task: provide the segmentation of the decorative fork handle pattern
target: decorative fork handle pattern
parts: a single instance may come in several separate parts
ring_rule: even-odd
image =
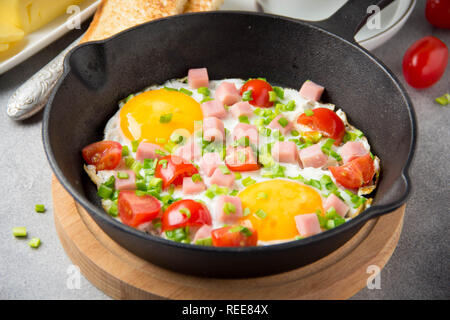
[[[76,46],[81,41],[82,35],[45,66],[19,87],[9,99],[7,105],[7,115],[14,120],[23,120],[32,116],[44,108],[49,98],[51,92],[63,72],[63,65],[64,59],[68,52]]]

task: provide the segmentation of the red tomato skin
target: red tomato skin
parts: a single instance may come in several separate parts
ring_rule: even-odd
[[[450,29],[450,0],[427,0],[426,4],[425,15],[429,23],[438,28]]]
[[[157,166],[155,170],[155,177],[163,179],[163,188],[166,188],[173,184],[177,186],[182,184],[184,177],[189,177],[199,172],[197,169],[192,163],[187,163],[183,158],[173,155],[168,155],[159,160]],[[167,160],[167,165],[160,164],[161,160]]]
[[[317,108],[312,110],[315,114],[308,117],[305,113],[301,114],[297,120],[298,123],[304,125],[311,127],[314,130],[321,132],[325,136],[335,140],[334,145],[340,145],[345,134],[345,126],[341,118],[338,117],[334,111],[326,108]]]
[[[250,157],[250,153],[253,152],[251,147],[239,147],[237,148],[231,148],[227,149],[227,155],[225,159],[225,163],[228,168],[232,171],[238,172],[251,171],[255,171],[261,169],[257,162],[253,163],[249,162]],[[244,152],[245,157],[246,161],[245,163],[241,163],[237,162],[238,160],[237,152]]]
[[[356,158],[349,162],[344,165],[335,167],[329,167],[329,169],[336,180],[340,184],[346,188],[351,189],[357,189],[367,184],[372,180],[375,173],[374,163],[369,153],[367,155]]]
[[[248,81],[241,87],[240,91],[241,97],[245,91],[252,90],[252,100],[248,102],[252,105],[259,107],[265,108],[273,106],[273,102],[270,102],[269,97],[269,92],[273,90],[272,86],[267,82],[263,80],[257,79],[253,79]]]
[[[431,36],[427,36],[417,41],[408,48],[403,58],[403,74],[408,84],[417,89],[421,89],[429,87],[436,83],[441,78],[445,71],[449,57],[448,48],[442,41],[435,37]]]
[[[211,226],[212,222],[210,213],[207,207],[203,204],[199,202],[189,199],[184,200],[180,200],[173,203],[165,210],[162,216],[161,223],[162,221],[162,231],[171,230],[188,226],[202,226],[206,224]],[[184,208],[189,209],[191,216],[187,217],[185,214],[180,212],[179,210]]]
[[[112,170],[116,168],[119,164],[121,160],[122,156],[122,145],[115,141],[100,141],[91,144],[83,148],[82,155],[85,161],[89,165],[95,165],[98,171],[103,170]]]
[[[211,234],[212,236],[212,240],[213,246],[220,247],[239,247],[256,246],[258,239],[257,231],[253,229],[247,228],[252,232],[252,236],[247,236],[243,234],[239,231],[233,232],[228,232],[234,226],[228,226],[213,230]]]
[[[152,196],[148,195],[140,196],[136,195],[135,191],[131,190],[124,190],[119,192],[118,203],[118,207],[119,215],[123,223],[127,225],[132,227],[136,227],[143,223],[150,221],[159,216],[161,211],[161,205],[159,201]]]

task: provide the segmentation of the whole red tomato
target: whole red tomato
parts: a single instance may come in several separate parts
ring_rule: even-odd
[[[426,17],[430,24],[434,25],[436,27],[441,28],[450,29],[450,0],[427,0],[425,13]]]
[[[273,90],[272,86],[267,82],[263,80],[259,79],[253,79],[248,81],[241,87],[240,94],[243,95],[245,91],[251,90],[251,94],[252,98],[249,103],[257,107],[261,107],[265,108],[273,106],[273,102],[270,101],[269,92]]]
[[[435,37],[431,36],[427,36],[414,43],[406,52],[403,59],[403,71],[406,81],[413,87],[419,89],[430,87],[440,79],[444,73],[448,62],[449,57],[448,48],[442,41]]]

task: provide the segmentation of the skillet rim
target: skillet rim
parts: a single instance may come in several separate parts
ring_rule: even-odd
[[[148,22],[123,31],[109,38],[102,40],[87,42],[77,46],[68,53],[64,60],[64,69],[49,98],[44,111],[42,129],[43,144],[47,159],[57,179],[75,200],[96,220],[98,219],[116,229],[147,241],[153,241],[163,246],[170,246],[185,250],[215,253],[233,254],[262,253],[287,250],[297,247],[307,246],[310,244],[325,241],[349,230],[370,219],[380,215],[390,213],[404,204],[411,194],[411,182],[409,174],[409,170],[415,151],[417,136],[417,130],[416,117],[413,105],[406,91],[395,75],[380,61],[368,51],[360,46],[355,42],[350,41],[319,26],[295,19],[266,13],[228,10],[229,11],[216,11],[188,13],[166,17]],[[356,49],[368,58],[387,74],[391,80],[397,87],[406,103],[411,125],[411,137],[408,156],[399,176],[394,182],[392,188],[398,180],[402,180],[404,191],[402,195],[390,203],[383,205],[374,205],[362,212],[356,217],[337,227],[322,233],[296,241],[291,241],[265,246],[243,247],[238,248],[230,247],[212,247],[180,243],[149,234],[128,226],[112,218],[91,202],[83,195],[78,193],[61,171],[54,157],[51,146],[48,127],[53,101],[60,87],[71,70],[69,63],[72,54],[86,46],[102,46],[106,43],[125,36],[136,29],[144,28],[148,25],[155,24],[171,20],[202,15],[243,15],[285,20],[294,23],[298,23],[324,33],[338,41],[342,41]]]

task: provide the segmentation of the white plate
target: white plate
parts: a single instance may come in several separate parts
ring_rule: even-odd
[[[355,39],[359,44],[369,50],[373,50],[392,37],[405,24],[415,5],[416,0],[397,0],[382,10],[381,19],[381,24],[379,29],[369,29],[366,24],[356,35]],[[308,21],[320,21],[328,18],[347,2],[347,0],[258,0],[263,7],[265,12],[279,15],[286,16]],[[225,0],[224,4],[221,9],[226,10],[236,10],[257,11],[256,4],[254,0]]]
[[[73,20],[83,22],[94,13],[100,1],[98,0],[84,0],[79,6],[81,10],[79,13],[62,16],[54,20],[40,29],[28,35],[21,41],[15,44],[7,51],[0,53],[0,75],[27,59],[42,49],[68,32],[72,30],[71,27]]]

